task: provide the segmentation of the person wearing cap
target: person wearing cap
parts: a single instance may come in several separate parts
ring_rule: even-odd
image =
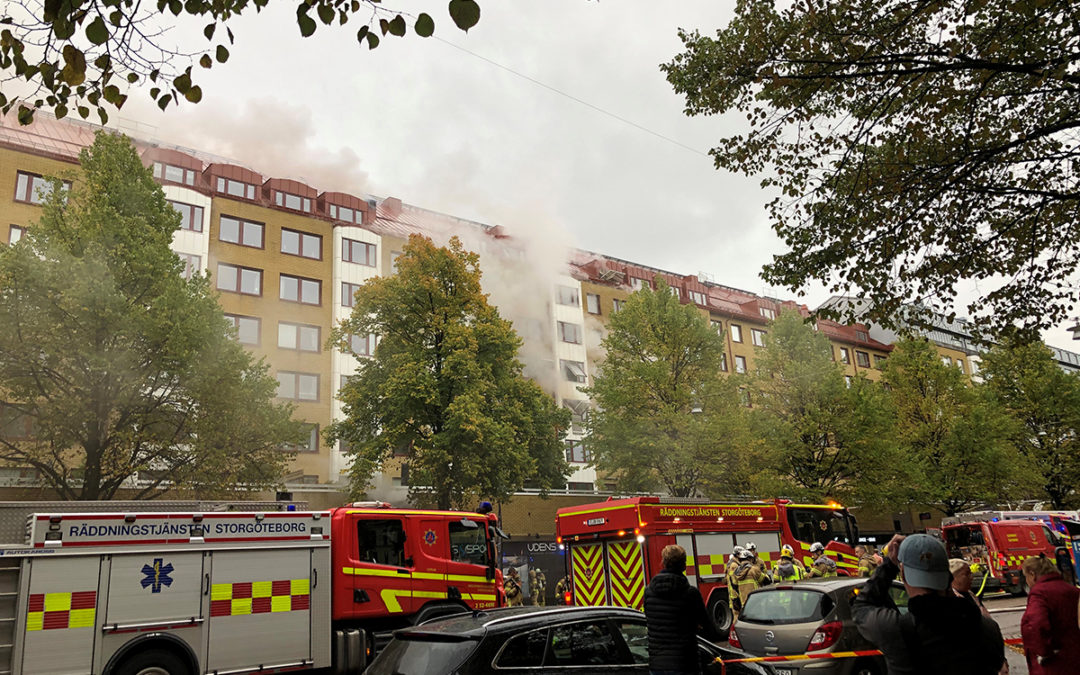
[[[662,569],[650,582],[644,593],[644,606],[648,635],[648,665],[650,672],[657,673],[683,674],[700,673],[700,664],[696,635],[711,632],[711,624],[700,592],[690,584],[685,575],[686,561],[686,551],[680,546],[672,544],[664,547],[661,552]]]
[[[785,544],[781,549],[780,558],[773,570],[773,575],[774,581],[780,582],[785,581],[798,581],[803,579],[807,576],[805,569],[801,564],[794,560],[794,551],[791,546]]]
[[[1080,673],[1080,631],[1077,613],[1080,591],[1074,586],[1065,581],[1052,560],[1044,556],[1028,557],[1021,566],[1028,588],[1028,602],[1021,621],[1021,634],[1030,675],[1062,675]]]
[[[995,622],[983,616],[973,603],[952,593],[949,589],[952,579],[944,544],[928,535],[917,534],[912,536],[895,535],[887,547],[888,554],[866,583],[860,589],[853,604],[853,616],[859,632],[882,651],[889,675],[997,675],[1005,664],[1004,645],[1000,630]],[[901,614],[891,596],[890,587],[899,574],[908,595],[908,613]]]

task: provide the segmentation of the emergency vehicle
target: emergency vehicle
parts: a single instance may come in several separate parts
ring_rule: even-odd
[[[31,675],[68,673],[181,675],[259,673],[332,668],[334,673],[361,673],[373,648],[371,633],[470,608],[489,608],[503,604],[500,573],[495,564],[496,517],[492,514],[393,509],[384,504],[364,504],[313,512],[55,513],[30,516],[26,543],[0,546],[0,672]]]
[[[1020,566],[1026,558],[1044,554],[1052,561],[1056,560],[1057,549],[1065,543],[1044,520],[1002,519],[994,512],[960,514],[943,520],[941,535],[950,558],[961,558],[979,567],[973,578],[973,588],[992,592],[1004,591],[1021,596],[1025,591],[1025,582]]]
[[[837,562],[839,574],[856,575],[859,564],[852,547],[859,537],[853,517],[840,505],[805,505],[779,499],[768,502],[710,504],[673,501],[658,497],[634,497],[558,509],[556,516],[557,542],[566,550],[571,587],[565,603],[590,606],[607,604],[642,609],[645,585],[661,568],[661,550],[670,543],[682,546],[688,553],[686,574],[691,584],[700,590],[717,633],[726,634],[731,622],[724,566],[735,545],[755,544],[760,558],[772,569],[784,544],[790,545],[804,565],[811,565],[810,545],[818,541],[825,546],[826,555]]]

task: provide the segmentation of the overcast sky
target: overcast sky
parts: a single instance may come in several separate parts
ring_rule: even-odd
[[[356,24],[320,28],[312,38],[302,39],[295,24],[295,3],[272,2],[267,10],[233,23],[236,40],[229,63],[200,74],[204,102],[162,112],[134,91],[118,122],[156,138],[232,157],[269,175],[302,179],[317,188],[401,198],[403,202],[520,232],[545,233],[578,247],[684,274],[706,273],[719,283],[794,300],[793,293],[765,286],[759,275],[762,265],[784,248],[767,224],[764,206],[769,197],[753,179],[717,171],[706,153],[720,138],[743,128],[738,117],[689,118],[658,67],[680,51],[679,27],[711,33],[730,18],[732,2],[701,0],[660,3],[641,0],[510,2],[480,1],[483,17],[466,35],[453,26],[444,0],[408,2],[409,11],[427,11],[437,20],[435,38],[386,37],[374,52],[356,44]],[[1045,336],[1051,344],[1073,349],[1064,327]],[[801,300],[813,308],[828,296],[818,288]],[[200,36],[186,46],[202,44]]]

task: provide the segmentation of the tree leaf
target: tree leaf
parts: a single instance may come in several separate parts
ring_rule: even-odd
[[[173,85],[178,92],[185,94],[191,87],[191,79],[189,73],[184,73],[173,79]]]
[[[369,50],[372,50],[379,46],[380,38],[373,32],[368,32],[366,36],[368,43]]]
[[[302,11],[298,10],[297,21],[302,37],[309,37],[316,31],[316,22],[308,16]],[[302,8],[307,6],[301,5]]]
[[[213,64],[213,60],[209,54],[203,54],[200,58],[199,62],[201,67],[205,69],[210,69]]]
[[[201,87],[196,85],[192,87],[185,93],[185,97],[189,102],[194,103],[199,103],[202,98],[202,94]]]
[[[320,3],[317,8],[317,12],[320,19],[326,26],[332,24],[335,14],[334,9],[331,5],[324,3]]]
[[[100,45],[105,43],[109,38],[109,31],[102,17],[98,14],[94,19],[86,28],[86,37],[93,45]]]
[[[227,48],[222,45],[217,45],[215,57],[219,63],[225,63],[228,59],[230,54]]]
[[[159,108],[163,111],[167,108],[171,100],[171,97],[168,93],[158,99],[157,103]]]
[[[400,37],[405,35],[407,30],[405,19],[400,14],[388,23],[388,30],[390,34]]]
[[[477,24],[480,18],[480,6],[473,0],[450,0],[449,5],[449,13],[454,22],[461,30],[466,31]]]
[[[21,125],[28,125],[33,121],[34,111],[32,108],[20,105],[18,111],[18,120]]]
[[[207,40],[212,40],[215,32],[217,24],[215,23],[211,23],[204,27],[204,35]]]
[[[414,30],[416,34],[422,37],[429,37],[434,34],[435,25],[431,16],[426,13],[421,13],[418,17],[415,23]]]

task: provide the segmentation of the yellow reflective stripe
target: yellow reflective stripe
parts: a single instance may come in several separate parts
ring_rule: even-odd
[[[272,597],[272,581],[260,581],[252,583],[252,597],[257,598]]]
[[[391,569],[361,568],[354,568],[344,567],[342,570],[344,574],[362,576],[375,576],[394,577],[407,578],[412,575],[403,574]]]
[[[495,581],[482,576],[448,574],[425,572],[413,572],[407,573],[399,572],[395,569],[387,570],[388,569],[342,567],[342,573],[346,575],[363,576],[393,577],[403,579],[412,579],[459,582],[494,584]]]
[[[92,608],[71,610],[69,614],[68,628],[92,627],[94,624],[96,610]]]
[[[57,611],[67,611],[71,609],[72,593],[46,593],[44,600],[44,611],[48,612]]]
[[[493,584],[495,580],[489,580],[485,577],[468,575],[450,575],[437,573],[417,572],[412,572],[411,577],[415,579],[445,581],[467,582],[476,583],[489,583]]]
[[[235,599],[231,600],[231,606],[230,611],[231,615],[247,615],[252,613],[252,598],[243,598],[241,599]]]
[[[280,595],[282,596],[271,596],[271,612],[287,612],[292,610],[292,596]]]
[[[560,517],[569,516],[589,514],[629,508],[636,508],[637,504],[626,504],[628,505],[606,507],[591,509],[568,512],[558,514]]]
[[[27,616],[27,630],[32,631],[43,630],[44,611],[40,612],[29,612]]]
[[[467,600],[488,601],[495,601],[497,597],[496,595],[480,594],[462,594],[462,598]]]
[[[309,580],[305,578],[306,579],[296,579],[290,580],[290,595],[309,595],[310,591],[310,585]]]
[[[219,583],[217,584],[213,584],[211,590],[211,600],[230,600],[232,596],[232,583]]]
[[[406,589],[384,589],[380,592],[380,596],[389,613],[399,613],[403,611],[398,598],[405,597],[428,598],[440,599],[448,597],[446,592],[432,591],[413,591]]]

